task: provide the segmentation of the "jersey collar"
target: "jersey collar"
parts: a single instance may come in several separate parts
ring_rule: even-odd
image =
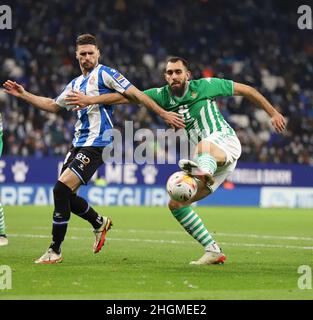
[[[90,76],[93,71],[98,68],[100,64],[99,63],[92,69],[91,70],[85,77],[83,73],[82,75],[85,80],[86,79]]]

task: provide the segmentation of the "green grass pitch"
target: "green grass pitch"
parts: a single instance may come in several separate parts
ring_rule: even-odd
[[[92,254],[93,234],[89,223],[72,214],[67,235],[62,250],[64,261],[56,265],[37,265],[33,263],[47,248],[50,242],[52,211],[51,207],[26,207],[5,207],[6,220],[9,243],[8,247],[0,247],[0,265],[9,265],[12,270],[12,289],[0,290],[0,299],[102,299],[106,300],[131,299],[141,300],[182,299],[194,300],[227,299],[313,299],[313,289],[302,290],[298,288],[298,268],[302,265],[313,267],[313,215],[311,211],[299,209],[276,209],[208,207],[195,208],[208,228],[220,245],[228,258],[224,265],[201,266],[188,265],[190,261],[200,258],[203,253],[202,247],[188,235],[165,208],[125,207],[97,207],[98,213],[112,217],[114,225],[108,235],[107,241],[99,254]]]

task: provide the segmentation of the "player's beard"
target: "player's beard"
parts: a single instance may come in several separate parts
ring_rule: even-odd
[[[82,66],[85,71],[89,72],[93,69],[95,68],[96,64],[89,61],[90,62],[86,62],[82,64]]]
[[[177,85],[173,87],[172,85],[170,87],[172,95],[180,97],[182,97],[185,92],[186,86],[186,81],[183,81],[179,86]]]

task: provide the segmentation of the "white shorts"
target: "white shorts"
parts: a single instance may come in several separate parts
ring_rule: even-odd
[[[228,135],[221,132],[214,132],[207,138],[203,139],[203,141],[208,141],[216,145],[225,152],[226,156],[226,161],[224,165],[218,167],[214,175],[215,182],[210,187],[212,193],[220,186],[235,169],[238,160],[241,154],[241,145],[239,140],[236,135]]]

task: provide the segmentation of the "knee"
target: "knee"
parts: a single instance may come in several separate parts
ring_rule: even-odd
[[[69,187],[60,181],[59,182],[58,180],[53,189],[53,193],[55,198],[60,198],[67,197],[71,195],[72,191]]]
[[[170,200],[168,204],[168,206],[171,211],[173,210],[177,210],[181,208],[186,206],[186,203],[179,202],[172,200]]]

